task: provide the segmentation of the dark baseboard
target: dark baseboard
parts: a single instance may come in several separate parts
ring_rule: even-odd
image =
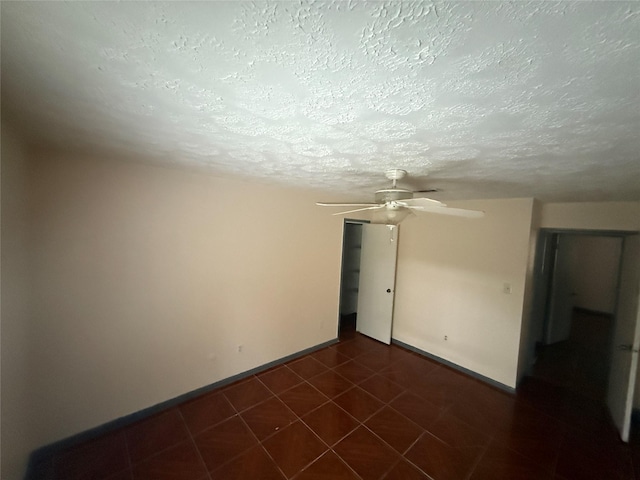
[[[311,347],[268,363],[202,387],[125,416],[113,420],[106,423],[39,448],[31,453],[29,458],[25,480],[38,480],[49,477],[43,472],[49,471],[49,463],[55,453],[127,426],[201,395],[254,375],[278,365],[295,359],[339,342],[337,338],[318,345]]]
[[[575,312],[587,314],[612,318],[615,317],[613,313],[604,312],[585,308],[581,307],[574,307],[573,309]]]
[[[392,343],[411,351],[436,361],[458,371],[483,382],[489,385],[515,395],[516,389],[497,381],[461,366],[442,358],[427,352],[418,348],[395,339],[392,339]]]

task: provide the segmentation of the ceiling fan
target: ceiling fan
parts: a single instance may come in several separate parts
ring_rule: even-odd
[[[397,187],[397,181],[405,177],[408,172],[400,169],[392,169],[385,172],[386,177],[393,182],[391,187],[375,191],[374,203],[347,203],[317,202],[316,205],[334,207],[359,207],[354,209],[332,214],[341,215],[370,210],[374,213],[372,223],[380,223],[390,225],[396,225],[409,216],[418,213],[432,213],[450,215],[471,218],[479,218],[484,216],[484,211],[479,211],[448,207],[440,201],[428,198],[413,198],[414,191]],[[421,193],[426,191],[414,192]]]

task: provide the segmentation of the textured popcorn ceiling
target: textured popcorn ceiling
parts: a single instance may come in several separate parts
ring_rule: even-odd
[[[372,200],[372,191],[388,183],[382,173],[389,168],[404,168],[413,176],[409,187],[443,189],[433,198],[454,199],[536,196],[544,201],[640,200],[640,4],[636,2],[306,2],[41,2],[2,2],[2,110],[20,118],[20,124],[33,141],[65,150],[112,152],[124,158],[137,158],[319,189],[319,197]]]

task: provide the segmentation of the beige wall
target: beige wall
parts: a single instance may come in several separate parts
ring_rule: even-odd
[[[542,205],[541,222],[541,228],[581,229],[592,230],[611,230],[634,231],[640,230],[640,202],[606,202],[586,203],[550,203]]]
[[[511,387],[515,387],[528,265],[534,203],[533,199],[511,199],[459,202],[455,206],[486,211],[484,219],[473,220],[432,215],[406,221],[401,227],[397,273],[396,300],[394,315],[393,338],[418,348]],[[508,294],[503,293],[505,283],[510,284],[512,292]]]
[[[44,153],[29,158],[26,167],[18,144],[3,131],[2,190],[2,400],[3,442],[3,478],[19,478],[4,473],[13,457],[16,470],[22,468],[26,451],[334,338],[337,326],[342,229],[342,219],[314,206],[315,195],[158,167]],[[488,213],[483,221],[433,216],[404,222],[400,238],[393,337],[509,386],[515,386],[528,314],[532,252],[537,224],[533,199],[458,202],[455,206],[483,209]],[[640,229],[640,202],[616,204],[559,204],[542,206],[540,226],[562,228]],[[31,195],[31,210],[25,227],[25,198]],[[505,282],[511,284],[512,294],[502,293]],[[30,188],[20,187],[27,171]],[[10,281],[13,301],[6,301]]]
[[[41,153],[33,161],[33,216],[34,322],[32,382],[39,393],[33,408],[40,426],[38,443],[45,444],[335,338],[337,331],[342,220],[313,205],[316,197],[303,193],[157,167]]]
[[[1,389],[1,466],[0,477],[7,480],[23,478],[27,455],[33,446],[31,412],[29,401],[31,397],[28,366],[29,338],[29,276],[27,242],[27,178],[25,152],[17,136],[3,122],[2,127],[1,170],[1,329]]]

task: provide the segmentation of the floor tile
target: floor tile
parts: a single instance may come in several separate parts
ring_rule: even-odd
[[[370,430],[381,438],[397,451],[402,454],[413,444],[424,431],[424,429],[390,407],[385,407],[367,420],[365,424]]]
[[[274,394],[278,394],[302,382],[304,380],[285,365],[278,368],[270,370],[261,374],[257,375],[257,378],[267,386]]]
[[[359,427],[341,441],[334,447],[334,451],[354,470],[365,480],[375,480],[379,479],[390,470],[400,457],[395,451],[367,429],[363,427]]]
[[[352,382],[357,383],[365,380],[373,375],[374,371],[358,363],[354,360],[352,360],[333,368],[336,372]]]
[[[382,369],[377,373],[406,388],[410,388],[421,380],[432,371],[439,367],[436,363],[426,359],[415,356],[406,357]]]
[[[491,436],[480,430],[476,429],[459,419],[449,411],[445,411],[429,428],[429,432],[452,447],[464,447],[471,446],[486,447],[491,440]]]
[[[127,469],[127,470],[120,472],[114,474],[104,478],[104,480],[133,480],[133,473],[131,469]],[[38,479],[41,480],[46,480],[44,479]],[[204,476],[203,479],[204,480]]]
[[[527,405],[518,405],[511,423],[506,428],[497,430],[494,436],[495,443],[519,453],[532,460],[539,466],[548,471],[553,471],[556,465],[561,442],[565,431],[565,426],[559,421]]]
[[[471,475],[470,480],[510,480],[514,479],[523,480],[550,480],[552,477],[552,473],[544,469],[536,462],[512,450],[492,444],[482,456],[478,464]]]
[[[242,411],[272,396],[271,391],[262,383],[254,377],[252,377],[246,380],[228,387],[223,390],[224,395],[238,412]]]
[[[400,460],[383,478],[385,480],[432,480],[426,475],[418,469],[413,465],[404,460]]]
[[[133,474],[134,480],[193,480],[206,478],[207,471],[192,441],[189,440],[176,446],[172,447],[146,459],[139,463],[133,465]]]
[[[333,402],[328,402],[302,417],[302,421],[324,441],[331,446],[340,440],[357,427],[360,423],[345,411],[339,407]]]
[[[189,434],[184,421],[178,409],[172,409],[140,422],[131,427],[126,430],[128,450],[132,462],[136,463],[158,452],[167,448],[183,442],[189,438]]]
[[[374,371],[378,371],[387,367],[396,360],[392,358],[391,349],[385,346],[384,348],[373,351],[368,351],[357,357],[357,362]]]
[[[512,424],[516,407],[516,400],[514,396],[490,387],[479,383],[474,388],[465,390],[463,395],[459,395],[451,405],[451,411],[460,419],[480,430],[493,433],[500,430],[507,428]]]
[[[411,447],[405,456],[408,460],[429,476],[438,480],[456,480],[465,479],[472,470],[484,449],[477,447],[452,447],[433,436],[428,433],[426,433]]]
[[[334,452],[329,451],[304,470],[299,474],[295,476],[295,480],[358,480],[359,478]]]
[[[237,413],[224,395],[218,392],[212,392],[184,403],[179,407],[185,422],[189,430],[192,434],[196,434],[206,429],[231,417]]]
[[[271,459],[266,453],[262,446],[255,446],[245,452],[230,462],[212,472],[212,478],[216,480],[249,480],[253,479],[260,480],[283,480],[286,478]]]
[[[335,398],[333,401],[347,412],[358,420],[362,422],[364,421],[383,407],[383,403],[368,393],[356,386]]]
[[[258,443],[255,437],[239,416],[235,416],[201,433],[194,437],[195,442],[204,460],[207,467],[210,471],[218,468]]]
[[[406,392],[395,399],[389,405],[425,429],[429,429],[446,409],[436,406],[412,393]]]
[[[353,386],[352,382],[346,379],[333,370],[329,370],[310,379],[307,381],[328,397],[333,398],[349,389]]]
[[[76,446],[57,455],[54,459],[54,467],[56,478],[68,480],[72,480],[89,478],[94,479],[102,479],[110,475],[125,471],[129,466],[125,434],[122,430]]]
[[[363,346],[357,344],[353,341],[341,342],[331,347],[340,353],[350,358],[354,358],[366,352],[366,348]]]
[[[388,379],[379,375],[375,375],[358,384],[359,386],[383,402],[388,403],[405,391],[405,388]]]
[[[329,368],[331,368],[346,362],[351,358],[338,352],[336,349],[326,348],[314,353],[312,357],[319,361]]]
[[[455,400],[459,398],[462,392],[466,392],[468,388],[473,388],[477,383],[468,376],[447,367],[441,366],[431,370],[427,374],[421,375],[412,381],[408,388],[414,393],[430,401],[433,405],[446,406],[451,405]]]
[[[297,420],[297,416],[277,397],[272,397],[265,401],[244,411],[240,415],[260,441]]]
[[[564,437],[561,443],[556,469],[556,473],[563,476],[568,480],[591,480],[595,479],[620,480],[627,480],[633,478],[633,465],[630,451],[627,446],[618,441],[605,440],[587,435],[577,430],[570,430]]]
[[[302,378],[307,379],[326,371],[329,368],[311,356],[307,356],[300,359],[287,364],[288,367]]]
[[[327,445],[323,442],[306,426],[302,422],[298,421],[280,431],[263,442],[264,447],[285,475],[290,478],[315,460],[328,450]]]
[[[314,409],[325,403],[330,399],[308,383],[305,382],[282,393],[279,397],[289,408],[299,416],[302,416]]]

